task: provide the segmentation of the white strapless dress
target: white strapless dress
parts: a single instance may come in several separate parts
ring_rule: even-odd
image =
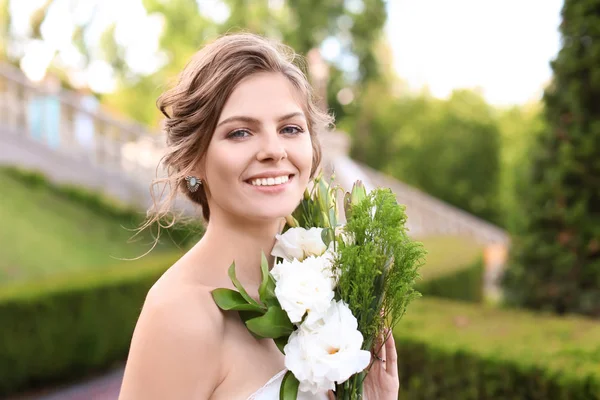
[[[278,400],[280,388],[284,375],[288,371],[284,369],[272,378],[261,388],[250,396],[247,400]],[[299,391],[298,394],[297,400],[327,400],[328,398],[327,394],[325,393],[314,395],[308,391],[308,393]]]

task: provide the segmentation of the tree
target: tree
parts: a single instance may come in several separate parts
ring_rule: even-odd
[[[94,23],[94,17],[74,27],[73,43],[80,52],[88,65],[97,60],[105,61],[112,67],[118,82],[118,90],[103,97],[103,102],[110,107],[149,125],[156,126],[160,115],[154,107],[154,102],[161,90],[183,67],[189,59],[204,43],[220,34],[242,30],[278,38],[304,56],[310,49],[320,47],[325,40],[337,40],[341,49],[339,57],[332,61],[332,75],[335,79],[329,81],[330,104],[341,117],[345,113],[334,94],[343,88],[353,84],[357,96],[361,93],[360,88],[365,82],[378,76],[379,68],[374,45],[381,36],[386,17],[385,0],[363,0],[355,3],[342,0],[280,0],[279,5],[267,0],[221,0],[201,3],[196,0],[143,0],[144,7],[148,14],[159,16],[163,22],[159,51],[164,58],[163,66],[151,74],[133,72],[127,62],[128,50],[115,37],[116,28],[114,24],[108,26],[99,41],[86,40],[87,32],[98,28]],[[30,17],[31,31],[28,40],[43,40],[42,25],[52,18],[50,10],[55,6],[55,0],[47,0]],[[226,11],[225,19],[211,17],[212,7],[223,7]],[[356,72],[348,75],[345,61],[349,59],[357,60]],[[79,1],[69,2],[74,13]],[[96,1],[97,8],[103,3]]]
[[[357,105],[361,109],[354,124],[348,125],[355,139],[352,150],[353,157],[370,165],[449,203],[492,222],[501,224],[501,211],[498,196],[500,165],[500,135],[494,113],[479,94],[465,90],[455,91],[448,100],[437,100],[425,94],[414,96],[397,96],[388,89],[385,82],[370,84]]]
[[[537,134],[546,128],[543,116],[543,105],[540,101],[500,110],[498,117],[498,124],[501,134],[501,165],[499,199],[502,206],[502,210],[504,225],[510,232],[517,232],[521,229],[526,218],[524,210],[520,205],[521,194],[526,192],[528,183],[525,178],[530,167],[529,151]]]
[[[0,61],[6,61],[9,43],[10,22],[9,9],[9,0],[0,0]]]
[[[600,318],[600,75],[600,0],[565,0],[560,28],[563,41],[562,48],[551,64],[555,78],[544,93],[545,117],[548,127],[539,136],[531,151],[532,163],[528,178],[528,190],[522,204],[528,217],[521,233],[515,237],[509,265],[504,278],[507,303],[539,310],[550,310],[557,313],[579,313]]]

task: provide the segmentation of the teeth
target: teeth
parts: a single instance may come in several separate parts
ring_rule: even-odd
[[[289,181],[289,178],[286,174],[285,176],[281,176],[273,178],[260,178],[252,180],[250,183],[255,186],[272,186],[281,184],[285,183]]]

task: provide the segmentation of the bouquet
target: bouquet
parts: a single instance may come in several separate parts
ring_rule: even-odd
[[[271,253],[277,261],[271,270],[263,252],[261,259],[262,282],[259,288],[259,302],[250,296],[236,278],[234,263],[229,269],[229,275],[237,291],[223,288],[212,291],[215,302],[224,311],[238,311],[248,330],[257,338],[271,338],[285,355],[286,372],[280,390],[280,400],[296,400],[299,391],[316,394],[334,390],[336,399],[362,399],[363,383],[372,363],[372,353],[385,332],[390,332],[404,314],[409,302],[421,295],[413,289],[425,252],[420,243],[411,240],[406,233],[405,207],[398,204],[390,189],[376,189],[368,193],[360,181],[355,182],[351,192],[344,195],[343,206],[346,224],[339,224],[337,190],[318,176],[314,186],[305,192],[303,199],[292,215],[286,218],[286,225],[282,233],[276,236],[276,243]]]

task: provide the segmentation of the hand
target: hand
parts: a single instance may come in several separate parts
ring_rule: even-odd
[[[363,391],[366,400],[397,400],[399,393],[399,383],[397,359],[397,353],[393,336],[390,331],[385,335],[388,338],[382,338],[375,349],[380,351],[375,355],[381,359],[375,358],[368,374],[364,382]],[[385,340],[384,346],[380,343]]]
[[[399,382],[397,360],[397,353],[393,336],[391,332],[387,332],[387,338],[382,346],[383,338],[377,343],[375,349],[378,350],[377,357],[381,358],[381,360],[375,357],[363,385],[364,400],[397,400],[399,395]],[[335,395],[332,390],[328,392],[328,400],[335,400]]]

